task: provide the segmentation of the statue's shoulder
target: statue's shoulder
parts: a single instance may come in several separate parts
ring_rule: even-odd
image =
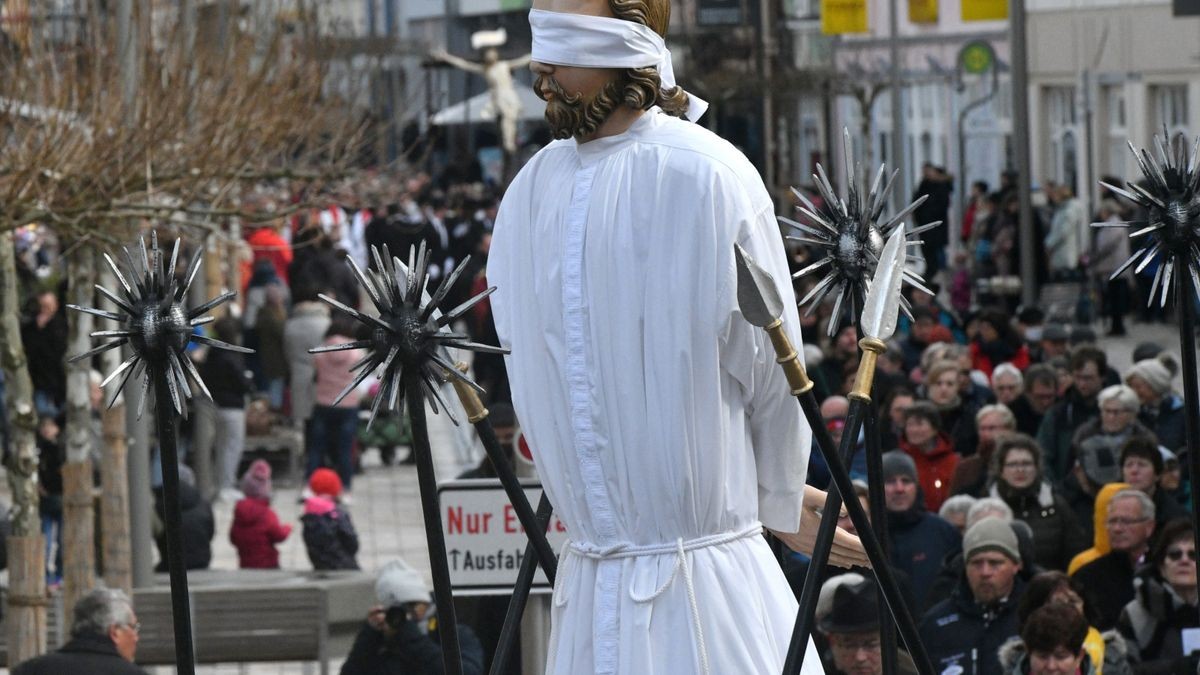
[[[714,181],[736,181],[752,192],[764,191],[761,177],[756,168],[736,146],[702,125],[664,114],[659,112],[652,133],[647,134],[647,142],[671,149],[671,153],[662,153],[671,166],[696,178]]]

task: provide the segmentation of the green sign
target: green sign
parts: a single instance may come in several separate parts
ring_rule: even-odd
[[[964,46],[959,55],[960,66],[964,73],[975,75],[979,75],[987,72],[993,67],[995,58],[994,51],[988,42],[981,41],[973,41]]]

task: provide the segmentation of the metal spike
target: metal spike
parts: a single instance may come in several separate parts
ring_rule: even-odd
[[[1109,228],[1128,227],[1145,223],[1145,221],[1105,221],[1101,222],[1094,222],[1090,224],[1090,227],[1099,229],[1100,228]]]
[[[1108,183],[1104,181],[1099,181],[1102,186],[1134,203],[1142,203],[1143,201],[1141,198],[1121,188]]]
[[[821,231],[797,221],[791,219],[784,216],[776,216],[779,221],[792,228],[817,237],[824,238],[825,234]]]
[[[128,314],[135,317],[138,313],[134,309],[134,308],[118,297],[118,296],[107,289],[97,284],[93,286],[99,293],[111,301]]]
[[[837,331],[837,327],[840,322],[843,302],[849,294],[847,284],[844,282],[840,284],[835,292],[835,298],[832,312],[827,327],[827,335],[833,337]]]
[[[186,296],[199,270],[203,255],[202,248],[197,248],[193,255],[188,268],[183,285],[176,290],[176,298],[181,299]]]
[[[911,229],[906,232],[907,236],[917,235],[933,229],[943,224],[943,221],[934,221]]]
[[[194,383],[196,384],[207,399],[212,400],[212,396],[195,367],[190,358],[185,357],[181,360],[183,366]]]
[[[124,289],[128,298],[132,301],[134,298],[134,290],[111,257],[107,252],[103,252],[103,257],[118,281]]]
[[[1140,274],[1157,255],[1161,248],[1161,243],[1156,243],[1154,246],[1149,248],[1142,261],[1135,269],[1135,273]]]
[[[1161,208],[1166,209],[1166,203],[1137,184],[1131,184],[1130,189],[1139,194],[1147,200]]]
[[[1165,306],[1168,293],[1174,268],[1174,257],[1167,257],[1165,266],[1165,271],[1163,275],[1162,289],[1160,301],[1160,306]]]
[[[333,345],[325,345],[312,348],[307,351],[311,354],[315,354],[358,349],[369,348],[374,344],[372,340],[358,340],[352,342]]]
[[[212,316],[204,316],[202,317],[198,317],[194,319],[189,320],[189,325],[193,327],[204,325],[211,323],[216,319]]]
[[[366,323],[373,324],[389,332],[392,330],[390,325],[377,317],[362,313],[346,305],[335,299],[320,293],[318,298],[352,316],[361,322]]]
[[[786,240],[804,244],[822,247],[828,246],[831,243],[826,240],[818,239],[809,237],[789,236],[785,236]]]
[[[438,328],[444,327],[461,316],[472,307],[495,292],[498,288],[493,286],[481,292],[475,296],[461,304],[443,316],[438,318],[435,324]]]
[[[135,364],[141,357],[135,354],[126,360],[121,364],[101,382],[100,386],[103,388],[121,373]]]
[[[367,293],[377,310],[383,314],[384,308],[382,298],[372,280],[368,278],[364,272],[355,261],[352,256],[347,255],[345,259],[348,266],[360,284]]]
[[[105,352],[111,349],[123,346],[129,341],[126,337],[121,339],[101,345],[81,354],[72,357],[67,360],[68,363],[75,363],[89,358]]]
[[[473,342],[445,342],[447,346],[478,352],[493,354],[501,354],[506,355],[511,353],[511,350],[506,348]]]
[[[487,393],[482,387],[462,373],[448,361],[435,354],[431,354],[430,359],[444,369],[447,376],[455,379],[470,387],[481,395]]]
[[[245,354],[251,354],[255,353],[253,349],[246,348],[241,346],[230,344],[207,336],[196,334],[191,334],[190,339],[218,348]]]
[[[1131,239],[1159,230],[1165,227],[1166,223],[1159,223],[1130,233],[1128,236]]]
[[[236,292],[232,291],[228,291],[191,310],[186,314],[189,320],[206,313],[210,310],[236,297]]]
[[[832,271],[828,274],[801,299],[798,304],[803,306],[807,304],[820,293],[822,289],[831,285],[837,278]],[[820,303],[812,303],[816,304]]]
[[[153,278],[151,272],[151,266],[144,238],[139,237],[138,241],[142,264],[146,287],[148,289],[153,287]]]
[[[928,199],[929,195],[922,195],[891,218],[887,224],[881,228],[884,231],[889,232],[906,217],[912,213]]]
[[[144,366],[145,362],[139,359],[135,366],[126,371],[119,384],[114,390],[106,408],[111,409],[121,395],[131,377],[139,377],[144,370]]]
[[[103,318],[120,322],[128,321],[128,317],[96,308],[86,307],[68,303],[67,308]]]
[[[146,376],[142,380],[141,392],[136,415],[137,419],[141,419],[145,408],[146,403],[149,398],[150,377]]]
[[[1160,265],[1157,269],[1153,278],[1150,291],[1147,302],[1147,307],[1151,306],[1157,294],[1158,287],[1160,283],[1165,265]]]
[[[391,366],[395,358],[399,354],[400,348],[398,345],[393,345],[385,358],[379,368],[382,370],[385,376]],[[372,372],[377,369],[371,369]]]
[[[812,315],[815,311],[822,303],[830,292],[834,287],[833,283],[824,287],[816,296],[810,304],[805,309],[803,316],[807,317]],[[831,281],[835,279],[832,272],[825,278]]]
[[[435,383],[433,376],[423,368],[420,374],[428,392],[431,396],[430,403],[436,415],[437,413],[437,406],[434,402],[440,403],[443,410],[454,425],[458,427],[458,421],[449,407],[442,398]]]
[[[809,265],[793,274],[793,278],[800,278],[827,266],[833,262],[833,256],[828,256]]]
[[[122,250],[128,266],[129,272],[140,297],[145,297],[147,290],[144,277],[138,274],[137,267],[133,256],[127,247],[122,246]]]
[[[103,330],[101,331],[95,331],[89,334],[89,337],[94,338],[128,338],[135,335],[135,331],[125,330]]]
[[[471,255],[467,255],[449,275],[443,277],[433,295],[419,316],[421,321],[427,321],[443,300],[466,268],[471,259]]]
[[[1133,265],[1138,259],[1149,251],[1149,248],[1142,248],[1135,252],[1110,275],[1109,280],[1114,280],[1117,278]]]
[[[175,375],[178,384],[185,400],[191,399],[193,395],[190,387],[187,382],[187,378],[181,366],[180,360],[188,358],[185,356],[177,356],[174,351],[168,351],[168,358]]]
[[[882,192],[878,203],[870,215],[871,221],[877,221],[881,215],[886,203],[892,192],[896,180],[900,172],[898,168],[893,170]]]
[[[361,384],[372,372],[372,370],[364,369],[357,374],[354,378],[339,394],[335,399],[332,406],[336,407],[347,395]]]

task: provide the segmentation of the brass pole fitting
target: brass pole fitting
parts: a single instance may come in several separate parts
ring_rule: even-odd
[[[877,338],[867,337],[859,340],[859,346],[863,351],[862,356],[856,376],[853,389],[849,396],[853,399],[869,402],[875,373],[878,355],[883,353],[886,349],[886,344]]]
[[[803,395],[813,388],[813,384],[799,360],[798,354],[784,330],[781,319],[776,319],[773,323],[765,327],[777,354],[777,361],[783,369],[793,396]]]

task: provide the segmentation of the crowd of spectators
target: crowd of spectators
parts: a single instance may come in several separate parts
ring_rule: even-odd
[[[1082,204],[1063,186],[1046,186],[1037,221],[1037,268],[1045,282],[1077,285],[1080,300],[1065,316],[1019,305],[1008,281],[1020,268],[1014,185],[1006,173],[998,192],[976,182],[954,235],[924,235],[924,269],[933,295],[907,288],[911,311],[879,360],[874,397],[880,410],[871,440],[862,431],[850,467],[852,478],[866,481],[866,447],[880,447],[891,561],[902,580],[938,672],[994,675],[1022,673],[1195,673],[1200,639],[1192,524],[1188,520],[1191,488],[1179,469],[1186,450],[1178,361],[1158,344],[1138,344],[1124,373],[1111,368],[1108,349],[1093,327],[1121,336],[1134,297],[1144,297],[1149,281],[1106,278],[1128,253],[1129,242],[1091,228]],[[363,339],[362,327],[332,311],[319,295],[370,311],[345,257],[364,269],[374,265],[371,246],[407,260],[412,245],[429,249],[431,286],[439,283],[459,265],[466,266],[446,302],[451,307],[486,287],[484,272],[499,196],[478,185],[415,175],[375,177],[316,197],[301,190],[253,197],[267,210],[306,200],[319,204],[270,221],[233,227],[241,270],[240,306],[208,327],[216,338],[256,348],[252,356],[198,349],[190,352],[214,397],[212,449],[190,442],[188,456],[210,451],[216,480],[203,490],[184,480],[194,544],[188,566],[205,567],[211,558],[212,502],[234,509],[233,539],[244,567],[278,567],[277,544],[292,533],[271,508],[271,468],[245,456],[246,432],[262,433],[262,418],[303,433],[306,459],[302,534],[316,569],[357,569],[358,536],[350,516],[361,451],[378,446],[387,463],[404,460],[408,433],[402,416],[383,414],[369,433],[360,414],[378,393],[368,385],[353,387],[349,367],[364,356],[357,350],[310,355],[309,348]],[[36,395],[46,494],[62,488],[53,475],[62,458],[57,429],[65,403],[65,329],[61,287],[53,285],[57,243],[37,230],[21,233],[22,277],[29,301],[23,328]],[[866,675],[878,673],[878,627],[872,583],[853,573],[827,580],[818,623],[831,670]],[[848,395],[859,360],[855,326],[846,323],[827,340],[828,304],[803,317],[806,359],[829,432],[840,441],[849,409]],[[954,181],[938,167],[927,167],[917,193],[930,195],[916,220],[947,220]],[[471,366],[491,405],[511,417],[504,364],[499,356],[479,354]],[[466,315],[460,328],[484,344],[498,341],[486,300]],[[1137,214],[1108,193],[1094,219],[1126,221]],[[808,564],[798,553],[783,562],[797,590]],[[814,450],[808,480],[824,489],[830,474]],[[789,244],[796,270],[822,253]],[[45,500],[48,533],[62,522],[52,497]],[[486,462],[470,475],[486,475]]]

